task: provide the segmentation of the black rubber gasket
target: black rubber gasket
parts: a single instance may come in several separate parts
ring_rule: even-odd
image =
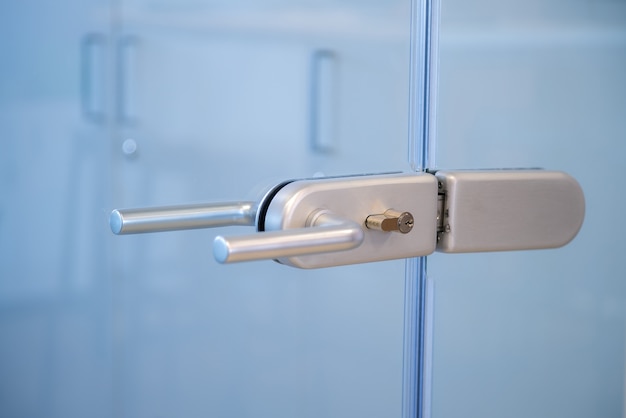
[[[261,201],[257,213],[257,218],[256,222],[257,226],[257,232],[261,232],[265,231],[265,222],[270,203],[280,190],[289,184],[293,183],[296,180],[290,180],[280,183],[275,186],[268,192],[266,194]]]

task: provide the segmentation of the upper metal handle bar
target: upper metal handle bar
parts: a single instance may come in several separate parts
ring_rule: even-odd
[[[110,216],[110,224],[112,232],[119,235],[192,229],[218,227],[236,225],[255,225],[257,206],[256,202],[231,202],[227,203],[173,206],[137,209],[126,209],[114,210]]]
[[[214,257],[219,263],[227,263],[308,255],[352,249],[360,246],[364,239],[363,227],[355,222],[346,220],[326,211],[319,211],[311,217],[307,227],[277,231],[265,232],[249,235],[226,238],[221,236],[216,237],[213,245]]]

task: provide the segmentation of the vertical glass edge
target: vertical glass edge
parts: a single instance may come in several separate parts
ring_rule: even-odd
[[[433,371],[434,325],[434,308],[435,282],[426,274],[426,268],[424,268],[424,296],[424,317],[423,321],[422,364],[422,391],[420,408],[421,418],[430,418],[432,410],[432,393]]]
[[[426,289],[426,257],[407,259],[405,276],[403,359],[402,406],[402,418],[414,418],[422,416],[424,388],[423,386],[424,346],[425,300],[427,294]]]
[[[427,151],[424,158],[423,169],[433,169],[437,168],[436,159],[437,123],[439,72],[439,38],[440,20],[441,16],[440,12],[441,0],[429,0],[431,4],[430,25],[429,58],[427,62],[429,70],[428,76],[426,82],[428,86],[428,93],[427,98],[428,102],[426,106],[427,111],[426,116],[428,120],[428,129],[425,140],[428,144]]]
[[[423,171],[429,168],[435,168],[436,114],[438,79],[438,57],[440,10],[440,0],[411,0],[409,89],[408,118],[408,161],[412,171]]]
[[[412,171],[422,171],[435,167],[436,114],[438,79],[438,50],[440,11],[440,0],[411,0],[409,92],[408,160]],[[405,272],[404,319],[402,394],[402,418],[429,418],[431,414],[431,396],[434,302],[434,284],[427,276],[427,257],[407,259]]]

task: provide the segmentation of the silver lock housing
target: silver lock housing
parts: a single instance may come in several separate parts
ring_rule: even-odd
[[[286,185],[273,197],[267,209],[264,227],[265,231],[278,231],[308,227],[311,215],[321,211],[329,211],[340,218],[355,222],[361,226],[364,236],[363,242],[357,248],[341,251],[277,259],[280,263],[299,268],[316,268],[423,256],[433,253],[436,245],[437,215],[437,179],[428,173],[396,173],[389,174],[315,179],[296,181]],[[372,214],[384,213],[391,208],[411,213],[415,219],[410,233],[392,233],[370,229],[365,226],[365,220]]]

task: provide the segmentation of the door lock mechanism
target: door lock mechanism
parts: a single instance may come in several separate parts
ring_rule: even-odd
[[[368,216],[365,221],[365,226],[369,229],[373,229],[386,232],[399,232],[404,234],[408,233],[413,229],[414,221],[413,215],[408,212],[400,212],[390,209],[381,214]]]
[[[221,263],[268,259],[299,268],[317,268],[422,256],[438,251],[450,253],[556,248],[565,245],[575,237],[583,222],[585,209],[584,194],[576,181],[566,173],[531,169],[527,170],[440,171],[432,173],[402,173],[309,179],[284,182],[269,190],[259,202],[241,202],[135,209],[113,210],[110,221],[112,231],[119,235],[139,233],[239,225],[257,226],[257,233],[228,237],[218,236],[214,242],[214,257]]]

